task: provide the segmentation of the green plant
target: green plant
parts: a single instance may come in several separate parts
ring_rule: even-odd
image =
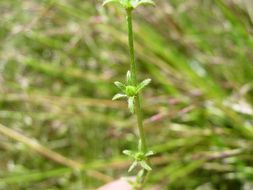
[[[128,107],[131,113],[136,115],[138,125],[139,137],[138,151],[125,150],[122,152],[126,155],[130,157],[134,160],[128,171],[130,172],[139,165],[141,168],[136,177],[136,181],[133,185],[135,189],[142,189],[147,177],[148,173],[152,170],[149,164],[148,157],[154,154],[153,152],[147,149],[146,139],[143,124],[143,119],[140,98],[140,91],[151,82],[151,79],[146,79],[140,83],[138,83],[137,78],[136,63],[135,59],[134,42],[133,31],[132,18],[132,14],[133,10],[137,8],[138,6],[143,5],[149,4],[150,5],[154,5],[154,2],[151,0],[105,0],[103,5],[113,2],[118,3],[126,10],[127,17],[128,31],[128,40],[130,59],[130,71],[127,72],[126,77],[126,84],[117,81],[115,84],[122,92],[117,94],[113,97],[113,100],[124,98],[128,99]]]

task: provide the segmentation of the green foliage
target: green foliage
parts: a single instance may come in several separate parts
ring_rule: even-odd
[[[115,86],[119,88],[123,93],[124,94],[120,93],[116,94],[112,99],[113,100],[115,100],[123,98],[127,98],[128,100],[128,107],[131,113],[134,113],[134,104],[135,98],[143,88],[147,86],[151,81],[151,79],[146,79],[136,86],[133,85],[131,73],[132,72],[128,71],[126,77],[126,84],[124,84],[118,81],[114,82]]]
[[[154,152],[153,151],[149,151],[146,153],[145,153],[140,150],[137,152],[136,152],[129,150],[124,150],[123,153],[128,156],[134,159],[134,161],[130,167],[128,171],[129,172],[131,172],[138,164],[145,170],[151,171],[153,169],[148,165],[147,161],[147,158],[150,156],[154,155]]]
[[[155,5],[155,3],[151,0],[105,0],[103,3],[103,5],[105,5],[109,3],[118,3],[126,9],[135,9],[139,6],[144,5]]]
[[[145,170],[144,174],[141,177],[138,181],[138,177],[136,177],[136,182],[138,185],[138,190],[142,190],[144,186],[148,172],[152,170],[148,163],[148,154],[144,153],[147,151],[146,137],[143,124],[143,116],[142,105],[140,101],[141,96],[139,92],[146,86],[151,82],[151,79],[147,79],[138,84],[137,79],[137,72],[136,68],[137,66],[135,58],[134,40],[133,36],[134,36],[133,32],[132,19],[132,10],[136,8],[142,4],[153,4],[152,0],[145,1],[147,0],[119,0],[118,2],[125,8],[127,15],[128,37],[128,43],[130,59],[130,68],[131,70],[127,72],[126,77],[127,84],[125,85],[122,83],[117,81],[115,84],[118,88],[124,92],[124,94],[116,94],[113,98],[113,100],[127,97],[128,107],[131,113],[136,115],[139,134],[139,152],[135,153],[129,150],[122,151],[127,155],[134,158],[135,160],[129,168],[128,172],[131,172],[138,164],[143,168],[140,170]],[[105,0],[104,4],[111,2],[111,0]]]

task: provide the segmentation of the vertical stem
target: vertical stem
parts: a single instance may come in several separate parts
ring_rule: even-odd
[[[127,14],[128,32],[129,53],[130,55],[130,68],[133,85],[136,86],[137,84],[137,76],[136,65],[134,47],[133,27],[132,24],[132,10],[134,9],[126,9]],[[145,136],[143,123],[143,119],[141,107],[141,97],[138,93],[137,96],[135,98],[135,105],[134,103],[135,108],[135,112],[137,120],[139,135],[140,140],[141,142],[141,146],[139,151],[141,151],[146,154],[147,150],[146,138]],[[139,185],[141,186],[137,189],[135,190],[142,190],[148,176],[149,172],[146,170],[145,170]],[[149,163],[148,159],[147,162]]]
[[[128,32],[129,53],[130,55],[130,68],[132,80],[134,84],[132,85],[137,85],[137,77],[136,66],[134,48],[134,39],[133,35],[132,16],[132,9],[128,9],[126,10],[127,14]],[[140,140],[141,142],[141,146],[139,151],[146,152],[147,152],[147,148],[146,139],[144,131],[143,122],[143,118],[142,114],[140,98],[141,98],[139,94],[137,94],[137,96],[135,98],[135,112],[137,120],[139,135]],[[140,186],[138,189],[138,190],[142,190],[145,183],[145,181],[149,173],[149,172],[145,170],[144,174],[142,177]]]
[[[127,14],[128,32],[129,51],[130,55],[130,62],[131,60],[130,68],[132,79],[134,85],[137,85],[136,66],[134,48],[133,34],[132,17],[132,9],[128,9],[126,10]],[[135,111],[137,119],[139,134],[139,135],[141,142],[141,151],[146,152],[147,150],[146,140],[144,131],[143,122],[142,110],[141,109],[140,95],[138,94],[135,99]]]
[[[133,40],[134,40],[133,34],[132,17],[132,9],[126,9],[127,15],[128,31],[128,42],[129,46],[130,62],[130,69],[133,83],[134,83],[135,86],[137,82],[136,71],[135,55],[134,48],[134,44]]]

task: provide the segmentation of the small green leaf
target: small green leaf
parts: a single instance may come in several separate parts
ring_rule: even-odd
[[[143,160],[139,162],[142,168],[147,170],[150,171],[153,169],[146,163],[147,162]]]
[[[126,79],[127,85],[132,85],[132,78],[131,73],[129,70],[126,75]]]
[[[127,9],[131,10],[136,8],[141,5],[155,5],[155,3],[151,0],[106,0],[103,2],[103,6],[109,3],[118,3],[122,5],[125,9]]]
[[[131,113],[134,113],[134,99],[136,98],[132,97],[129,97],[128,100],[128,107]]]
[[[151,5],[155,6],[155,3],[151,0],[139,0],[141,1],[137,1],[134,6],[134,8],[136,8],[141,5]]]
[[[122,83],[118,81],[114,82],[115,86],[117,86],[120,90],[124,91],[125,89],[125,85]]]
[[[131,157],[134,157],[135,153],[133,151],[129,150],[124,150],[123,153],[124,154]]]
[[[144,175],[145,170],[143,169],[141,169],[138,173],[136,177],[136,181],[140,183],[141,183],[142,178]]]
[[[105,6],[106,4],[114,2],[119,3],[119,0],[105,0],[102,5]]]
[[[149,152],[145,153],[146,158],[147,157],[151,156],[155,154],[153,151],[147,151]]]
[[[142,149],[143,144],[142,143],[141,139],[139,139],[138,146],[138,150],[141,151]]]
[[[126,98],[127,96],[128,95],[117,93],[119,94],[117,94],[111,99],[114,100],[121,99],[122,98]]]
[[[146,79],[140,83],[137,87],[137,92],[139,92],[141,90],[151,82],[151,79]]]
[[[131,172],[138,164],[137,160],[136,162],[135,160],[131,165],[128,170],[128,172]]]

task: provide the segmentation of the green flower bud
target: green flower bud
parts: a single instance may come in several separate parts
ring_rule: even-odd
[[[141,152],[139,152],[135,154],[135,160],[137,161],[141,161],[145,159],[145,155]]]
[[[126,86],[125,92],[127,96],[132,97],[136,95],[137,94],[137,90],[135,86],[134,86],[128,85],[130,86]]]

